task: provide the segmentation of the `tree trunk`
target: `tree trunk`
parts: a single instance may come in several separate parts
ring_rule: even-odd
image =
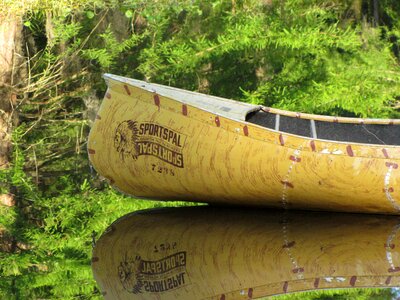
[[[11,136],[13,128],[18,125],[17,100],[17,96],[18,92],[24,84],[24,80],[26,76],[26,61],[22,52],[23,32],[22,17],[18,16],[7,16],[4,18],[0,18],[0,172],[10,167],[12,150],[12,141]],[[14,253],[27,248],[26,244],[20,242],[13,236],[0,226],[0,251]],[[1,187],[9,192],[0,195],[0,205],[5,206],[18,206],[16,194],[17,192],[15,187],[11,186],[11,182],[0,182]]]
[[[22,43],[22,18],[14,16],[7,16],[0,19],[0,172],[5,169],[9,168],[12,149],[11,135],[13,127],[17,125],[18,121],[18,115],[16,110],[17,92],[16,94],[17,87],[21,85],[21,73],[23,60],[21,55]],[[8,193],[0,194],[0,205],[7,206],[16,206],[15,192],[12,186],[7,186],[8,182],[1,182],[3,190],[8,190]],[[0,238],[0,245],[8,242]],[[1,233],[0,237],[5,237]]]
[[[373,19],[373,24],[375,27],[379,26],[380,21],[379,6],[379,0],[373,0],[373,15],[374,21]]]
[[[22,58],[21,51],[22,29],[22,22],[21,17],[15,17],[9,16],[0,20],[0,170],[9,167],[11,148],[11,135],[12,129],[18,122],[17,114],[15,109],[17,97],[14,87],[18,85],[19,70],[21,66]]]

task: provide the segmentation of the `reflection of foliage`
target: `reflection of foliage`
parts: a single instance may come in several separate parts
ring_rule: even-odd
[[[91,251],[93,239],[98,237],[113,221],[130,211],[168,205],[164,203],[130,199],[120,195],[110,188],[106,188],[102,191],[97,191],[90,186],[88,177],[79,187],[67,176],[59,177],[45,193],[41,192],[23,175],[23,171],[17,166],[8,172],[17,188],[25,191],[19,202],[19,207],[8,208],[0,207],[0,223],[6,225],[5,229],[11,234],[16,243],[16,249],[11,253],[0,252],[0,299],[68,298],[91,299],[100,297],[95,285],[90,268]],[[183,205],[183,203],[174,203],[171,205]]]
[[[155,1],[133,0],[118,1],[82,0],[41,0],[25,1],[3,0],[0,5],[0,21],[7,11],[8,17],[21,14],[24,25],[24,36],[25,80],[12,88],[18,96],[16,110],[19,115],[20,126],[14,133],[14,154],[11,168],[0,173],[0,193],[16,194],[17,205],[0,209],[0,298],[90,298],[99,296],[90,272],[91,235],[101,233],[111,221],[130,211],[160,204],[152,202],[132,201],[111,191],[90,169],[85,149],[87,134],[105,88],[100,74],[109,72],[256,103],[308,112],[377,117],[398,117],[400,88],[398,39],[400,35],[400,2],[396,0],[380,0],[380,7],[373,7],[372,1],[350,0],[343,1],[213,0],[163,0]],[[356,299],[364,299],[360,292]],[[386,298],[388,291],[380,292]]]

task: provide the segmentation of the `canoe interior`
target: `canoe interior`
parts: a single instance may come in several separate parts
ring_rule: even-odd
[[[248,113],[246,120],[247,122],[259,125],[268,128],[283,132],[310,138],[342,142],[385,145],[400,145],[400,124],[359,124],[316,120],[280,115],[275,113],[271,113],[263,110]]]

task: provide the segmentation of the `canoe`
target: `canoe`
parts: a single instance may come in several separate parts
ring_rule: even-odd
[[[92,268],[94,276],[105,299],[249,299],[295,292],[328,289],[374,287],[396,287],[400,285],[400,254],[398,242],[400,227],[398,217],[394,216],[305,212],[301,213],[265,211],[261,209],[253,210],[212,208],[203,206],[142,211],[126,215],[112,224],[95,244],[92,260]]]
[[[94,168],[118,190],[133,196],[153,199],[195,201],[219,204],[280,207],[286,209],[332,210],[336,211],[399,214],[400,208],[400,146],[400,120],[343,118],[296,113],[216,97],[112,75],[106,73],[105,78],[108,88],[89,136],[88,145],[89,158]]]

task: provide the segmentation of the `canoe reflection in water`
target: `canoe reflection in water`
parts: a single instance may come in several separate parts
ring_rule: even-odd
[[[140,211],[126,215],[112,224],[95,244],[92,262],[93,273],[106,299],[248,299],[307,290],[361,287],[392,287],[400,285],[400,221],[398,217],[388,216],[299,212],[287,212],[260,210],[245,210],[209,207],[183,207]]]

